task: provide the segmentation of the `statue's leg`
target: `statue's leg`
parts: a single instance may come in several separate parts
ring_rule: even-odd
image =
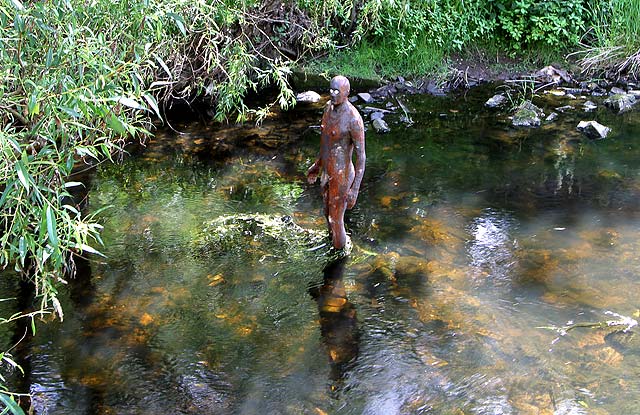
[[[332,238],[332,233],[330,217],[330,211],[329,202],[330,198],[329,193],[329,186],[327,182],[322,188],[323,204],[323,211],[327,224],[330,238]]]
[[[347,194],[345,186],[339,186],[338,183],[331,183],[330,181],[328,192],[328,222],[334,248],[341,249],[346,245],[347,237],[344,222],[344,214],[346,210],[347,202]]]

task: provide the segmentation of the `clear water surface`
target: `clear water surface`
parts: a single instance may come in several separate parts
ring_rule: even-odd
[[[640,237],[640,112],[615,114],[602,106],[588,114],[581,109],[584,98],[540,97],[546,111],[568,104],[576,107],[537,129],[513,129],[502,114],[482,107],[495,90],[488,86],[448,97],[414,96],[400,97],[411,111],[412,127],[399,122],[402,110],[386,117],[393,131],[382,136],[367,128],[367,170],[356,208],[348,213],[347,224],[356,247],[350,259],[326,266],[321,257],[283,255],[284,246],[263,246],[251,234],[240,240],[239,249],[204,251],[201,244],[206,223],[225,215],[258,213],[289,217],[305,229],[324,230],[319,189],[305,183],[303,174],[318,151],[320,107],[302,107],[274,117],[258,127],[218,127],[203,121],[176,121],[117,165],[101,164],[90,182],[89,211],[112,205],[104,214],[105,259],[85,265],[63,296],[65,321],[42,324],[24,352],[27,374],[22,383],[32,394],[36,414],[547,414],[640,414],[640,347],[636,329],[577,327],[562,335],[549,327],[620,319],[615,314],[637,319],[640,307]],[[586,140],[574,127],[582,120],[594,119],[614,129],[606,140]]]

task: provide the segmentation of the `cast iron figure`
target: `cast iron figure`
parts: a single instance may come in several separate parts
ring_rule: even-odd
[[[350,85],[348,79],[343,76],[336,76],[330,82],[330,100],[327,104],[322,118],[321,129],[321,137],[319,157],[307,172],[308,182],[313,184],[321,172],[321,186],[324,204],[324,213],[327,220],[334,248],[343,250],[350,240],[346,233],[344,225],[344,210],[354,208],[365,169],[365,145],[364,126],[362,118],[355,107],[348,100]],[[356,151],[356,163],[355,168],[352,160],[354,147]]]

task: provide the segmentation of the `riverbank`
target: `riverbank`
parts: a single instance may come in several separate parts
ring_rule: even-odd
[[[341,68],[336,65],[328,65],[326,61],[310,61],[300,64],[294,71],[291,77],[291,85],[295,91],[310,89],[323,90],[332,75],[343,74],[352,81],[353,92],[374,92],[382,87],[382,92],[395,86],[407,93],[424,93],[438,95],[459,89],[467,89],[485,83],[494,83],[532,81],[538,80],[547,83],[561,83],[565,86],[581,86],[594,81],[604,88],[633,85],[638,82],[637,75],[633,73],[619,73],[614,70],[603,69],[599,72],[586,68],[579,58],[587,52],[579,49],[562,53],[550,53],[545,50],[532,50],[515,56],[498,52],[490,48],[475,48],[461,53],[455,53],[443,59],[442,65],[424,74],[399,73],[391,76],[374,71],[375,62],[365,63],[355,70],[353,66]],[[557,70],[557,74],[545,74],[543,70],[551,67]]]

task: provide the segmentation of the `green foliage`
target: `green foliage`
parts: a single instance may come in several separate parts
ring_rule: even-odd
[[[52,301],[61,318],[62,314],[56,298],[58,282],[64,282],[63,276],[71,271],[73,253],[98,253],[92,246],[100,242],[99,234],[101,226],[93,221],[93,215],[84,219],[76,207],[67,203],[70,199],[69,188],[80,185],[75,182],[63,182],[63,178],[69,175],[73,164],[73,156],[67,153],[58,151],[53,144],[46,142],[38,152],[30,152],[27,145],[18,143],[14,138],[0,132],[0,151],[3,161],[0,177],[4,189],[0,198],[0,228],[4,230],[0,240],[0,266],[4,268],[13,263],[15,270],[31,277],[36,290],[36,296],[41,297],[43,309]]]
[[[305,0],[299,2],[309,13],[313,22],[332,22],[332,26],[322,26],[323,32],[338,44],[345,44],[357,45],[361,42],[377,44],[383,42],[390,46],[399,56],[406,57],[425,44],[438,47],[444,51],[451,50],[460,50],[462,46],[491,32],[495,25],[489,10],[486,6],[489,0],[451,0],[437,1],[433,0],[418,2],[406,0],[402,1],[384,0],[369,0],[361,2],[340,2],[335,0],[324,2]],[[345,37],[345,29],[349,35]]]
[[[550,0],[546,1],[532,0],[492,0],[493,6],[495,11],[500,29],[504,35],[507,46],[514,51],[518,51],[542,44],[555,47],[562,46],[577,45],[584,30],[586,17],[585,0]]]
[[[0,188],[2,192],[0,207],[0,268],[11,266],[32,280],[43,308],[53,305],[61,318],[63,314],[56,297],[58,285],[73,271],[72,254],[97,253],[95,246],[100,243],[100,225],[91,217],[84,217],[72,203],[68,189],[80,184],[67,180],[75,164],[80,161],[93,162],[108,158],[124,144],[124,138],[146,135],[145,123],[151,111],[159,113],[158,104],[145,85],[153,70],[150,65],[153,49],[144,41],[160,40],[158,29],[154,24],[147,24],[145,14],[154,15],[142,2],[136,9],[120,3],[114,4],[112,10],[101,9],[99,3],[76,4],[66,1],[38,2],[27,6],[15,0],[0,6],[0,37],[3,43],[0,58],[4,81],[0,101],[2,130],[0,134]],[[141,27],[142,45],[131,42],[134,31]],[[114,39],[115,30],[130,41],[117,44]],[[131,19],[121,18],[126,13]]]
[[[70,189],[81,185],[72,180],[74,166],[91,165],[111,159],[131,139],[143,139],[150,134],[152,116],[162,118],[162,108],[176,99],[190,100],[206,94],[216,106],[216,118],[222,120],[233,114],[242,119],[253,111],[258,117],[266,115],[267,110],[250,109],[242,100],[248,92],[273,83],[280,89],[274,102],[286,108],[294,99],[287,82],[287,62],[256,22],[261,12],[256,1],[235,2],[170,0],[108,1],[54,0],[43,2],[24,2],[20,0],[0,1],[0,174],[0,268],[12,267],[33,283],[42,310],[54,308],[60,319],[64,316],[57,297],[59,287],[74,272],[73,255],[99,254],[101,225],[97,221],[98,212],[86,217],[72,200]],[[280,34],[288,39],[290,33],[284,30]],[[272,24],[269,20],[260,21],[263,26]]]
[[[58,0],[28,3],[13,0],[0,4],[0,111],[0,149],[2,157],[0,180],[1,201],[0,206],[0,267],[12,266],[32,279],[44,306],[55,300],[57,284],[72,270],[72,254],[95,253],[101,227],[91,218],[85,218],[69,201],[68,187],[76,184],[68,182],[73,166],[80,162],[94,163],[109,159],[130,139],[149,135],[151,116],[162,117],[161,104],[177,98],[187,99],[207,94],[216,105],[216,118],[221,120],[234,113],[241,119],[253,111],[258,117],[266,115],[267,109],[251,110],[242,100],[249,91],[275,83],[279,92],[274,102],[286,108],[295,98],[287,83],[288,68],[285,60],[272,49],[268,56],[269,39],[249,37],[259,2],[190,2],[185,0],[159,1],[152,0],[123,2]],[[288,36],[285,29],[279,35]]]

